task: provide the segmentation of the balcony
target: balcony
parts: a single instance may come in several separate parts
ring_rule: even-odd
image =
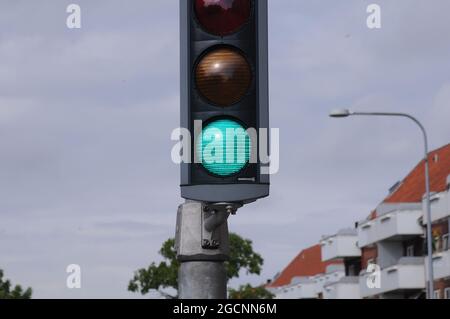
[[[338,234],[331,236],[322,238],[321,245],[322,261],[329,261],[337,259],[348,258],[353,258],[361,256],[361,250],[358,248],[357,243],[358,239],[357,232],[358,231],[349,229],[350,230],[341,230]]]
[[[376,274],[362,273],[359,278],[359,286],[362,299],[363,298],[371,297],[386,293],[399,292],[399,291],[423,289],[425,288],[425,269],[423,257],[402,257],[396,265],[383,269],[379,275],[379,285],[374,288],[369,288],[368,282],[374,282],[370,279],[376,277]]]
[[[420,217],[423,215],[421,205],[413,203],[411,204],[382,204],[377,210],[377,218],[368,221],[360,222],[357,229],[358,233],[358,246],[362,248],[383,240],[404,240],[414,236],[419,236],[423,234],[423,229],[419,222]]]
[[[324,299],[361,299],[359,283],[359,277],[344,277],[338,281],[324,286]]]
[[[434,222],[448,218],[450,218],[450,191],[440,193],[432,194],[431,199],[431,214],[432,222]],[[424,222],[425,224],[429,221],[425,213],[424,216]],[[425,205],[425,201],[424,199],[423,205]]]
[[[316,283],[312,280],[305,278],[300,279],[294,279],[293,284],[289,286],[277,288],[275,289],[271,289],[271,292],[277,297],[274,299],[317,299],[318,295],[316,291]]]
[[[315,281],[316,290],[316,294],[318,295],[324,292],[324,287],[329,284],[337,282],[342,279],[345,275],[345,269],[340,270],[338,267],[335,271],[325,274],[318,275],[310,278]]]
[[[276,295],[276,299],[318,299],[320,294],[323,294],[324,286],[338,281],[343,278],[345,274],[344,270],[337,267],[338,268],[333,268],[335,271],[325,274],[319,274],[315,276],[307,277],[299,277],[293,278],[291,284],[287,286],[275,288],[269,288],[270,292]]]
[[[434,280],[448,278],[450,277],[450,250],[449,250],[434,254],[433,258]],[[427,264],[425,261],[426,267],[428,270]],[[428,276],[427,279],[428,281]]]

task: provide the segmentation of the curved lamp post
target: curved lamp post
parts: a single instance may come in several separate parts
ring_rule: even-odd
[[[346,118],[352,116],[378,116],[401,117],[408,118],[417,124],[420,128],[423,134],[425,150],[425,174],[426,202],[427,228],[427,246],[428,254],[427,258],[428,266],[428,284],[427,291],[428,299],[434,299],[434,279],[433,260],[432,237],[432,227],[431,210],[430,187],[429,167],[428,150],[428,140],[427,133],[421,122],[411,115],[404,113],[375,112],[354,112],[347,109],[337,109],[330,112],[330,117],[335,118]]]

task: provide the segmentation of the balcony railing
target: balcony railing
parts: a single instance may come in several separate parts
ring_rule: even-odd
[[[307,277],[301,277],[293,278],[291,284],[283,287],[273,288],[268,288],[276,297],[276,299],[317,299],[319,295],[324,293],[324,286],[329,284],[340,280],[345,276],[345,272],[338,269],[337,271],[325,274],[320,274],[315,276]]]
[[[424,231],[419,221],[420,217],[423,215],[420,204],[401,204],[397,205],[386,205],[378,211],[378,217],[372,220],[361,222],[358,225],[358,244],[361,248],[383,240],[403,240],[408,237],[422,235]]]
[[[382,269],[380,273],[370,273],[362,272],[359,278],[359,284],[361,295],[364,298],[371,297],[386,293],[392,293],[407,290],[419,290],[425,288],[425,269],[423,257],[404,257],[399,260],[397,264],[388,268]]]
[[[359,277],[344,277],[340,280],[334,283],[331,283],[324,286],[324,299],[361,299],[360,289],[359,284]]]
[[[316,284],[313,280],[305,279],[300,282],[302,283],[293,284],[289,286],[273,289],[271,291],[276,297],[276,299],[315,299],[319,296],[316,291]]]
[[[340,271],[340,270],[331,273],[323,274],[316,276],[315,276],[310,279],[314,280],[316,287],[316,293],[318,294],[323,293],[324,289],[324,286],[338,281],[345,277],[345,270]]]
[[[329,261],[337,259],[348,258],[361,257],[361,251],[357,244],[358,238],[356,230],[344,230],[333,236],[325,237],[322,239],[321,244],[322,261]]]
[[[450,218],[450,190],[445,192],[432,194],[431,199],[431,214],[432,222],[436,222],[436,221],[448,218]],[[424,216],[424,223],[427,223],[428,221],[426,214]]]
[[[450,277],[450,250],[446,250],[448,251],[444,251],[437,253],[436,252],[433,256],[434,279],[441,279]],[[427,270],[428,268],[426,264]],[[427,279],[428,281],[428,276]]]

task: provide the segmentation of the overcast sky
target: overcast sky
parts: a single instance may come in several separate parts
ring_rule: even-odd
[[[36,298],[139,297],[127,292],[127,284],[134,270],[160,260],[157,253],[162,242],[173,235],[177,207],[182,201],[179,195],[179,168],[171,162],[171,133],[179,124],[179,45],[178,0],[72,0],[0,1],[0,267],[13,282],[32,287]],[[263,277],[249,277],[245,275],[233,285],[249,282],[256,284],[272,277],[290,262],[300,250],[318,242],[322,236],[349,227],[369,214],[387,194],[389,188],[408,173],[422,157],[421,134],[413,124],[401,119],[356,118],[335,121],[326,117],[330,109],[347,106],[359,110],[405,111],[418,116],[428,128],[432,147],[439,147],[450,142],[450,25],[448,0],[368,0],[270,0],[270,89],[271,125],[281,129],[281,170],[272,180],[272,192],[269,198],[243,208],[230,221],[231,230],[253,240],[255,248],[265,259]],[[82,30],[69,30],[66,26],[66,6],[75,2],[82,7]],[[82,266],[82,290],[66,289],[66,266],[74,263]],[[366,27],[367,5],[376,2],[382,7],[382,30],[371,30]]]

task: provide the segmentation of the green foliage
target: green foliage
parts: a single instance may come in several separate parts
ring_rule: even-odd
[[[140,293],[144,295],[150,292],[150,290],[158,290],[168,297],[173,297],[163,293],[160,289],[169,288],[178,289],[178,270],[180,265],[176,258],[175,239],[169,239],[163,245],[159,253],[165,260],[158,264],[153,262],[148,268],[140,269],[136,271],[133,278],[129,283],[128,290],[132,292]],[[228,280],[239,277],[241,270],[245,271],[249,274],[255,274],[259,275],[261,272],[261,268],[264,262],[262,257],[253,251],[252,241],[243,238],[236,234],[231,233],[230,236],[230,260],[225,263],[226,267]]]
[[[129,283],[128,290],[132,292],[140,292],[143,296],[151,291],[149,290],[160,290],[160,288],[166,288],[171,287],[176,288],[178,285],[178,275],[179,263],[176,258],[175,241],[174,239],[168,239],[163,245],[159,253],[166,261],[162,262],[157,266],[154,262],[147,268],[136,271],[133,278]]]
[[[273,299],[275,296],[263,287],[253,287],[250,285],[243,285],[245,286],[241,286],[238,290],[230,289],[229,292],[229,298],[232,299],[242,299],[240,300],[247,299]]]
[[[0,299],[31,299],[32,294],[32,290],[33,289],[29,288],[24,291],[20,285],[15,285],[17,286],[13,287],[9,280],[3,279],[3,275],[4,275],[2,270],[0,270]]]
[[[247,274],[253,274],[260,275],[262,269],[261,267],[264,263],[263,258],[258,254],[253,251],[252,240],[244,239],[237,234],[231,233],[229,238],[230,242],[230,260],[226,262],[227,276],[229,280],[233,278],[238,278],[241,270],[246,270]]]

